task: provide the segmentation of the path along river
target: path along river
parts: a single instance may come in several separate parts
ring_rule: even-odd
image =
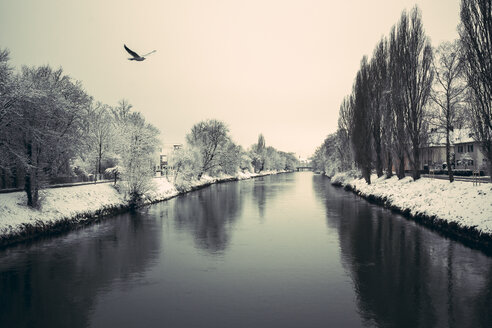
[[[0,251],[0,327],[340,327],[492,327],[492,258],[439,235],[386,209],[373,205],[349,192],[331,186],[327,177],[304,172],[219,184],[129,213],[109,218],[100,223],[61,235],[14,246]]]

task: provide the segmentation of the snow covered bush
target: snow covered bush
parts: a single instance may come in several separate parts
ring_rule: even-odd
[[[138,112],[130,112],[131,106],[122,100],[119,106],[113,111],[116,121],[116,129],[118,137],[115,141],[116,143],[115,148],[121,157],[121,179],[120,183],[125,194],[129,201],[131,206],[137,206],[142,200],[143,195],[152,187],[151,180],[154,174],[153,167],[153,158],[159,144],[159,131],[153,126],[145,121],[144,117]]]

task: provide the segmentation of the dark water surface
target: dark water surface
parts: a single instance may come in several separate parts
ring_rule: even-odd
[[[60,236],[0,250],[0,327],[361,327],[492,327],[492,258],[447,239],[389,211],[368,203],[349,192],[332,187],[327,178],[309,173],[295,173],[215,185],[130,214],[120,215],[98,224]]]

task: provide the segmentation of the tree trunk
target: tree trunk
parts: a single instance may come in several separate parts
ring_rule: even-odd
[[[33,155],[33,147],[32,142],[26,142],[26,151],[28,162],[29,167],[26,169],[25,182],[24,188],[26,192],[27,196],[27,205],[33,208],[38,207],[38,203],[39,197],[38,193],[37,168],[36,161]]]
[[[450,140],[449,135],[449,127],[446,132],[446,158],[448,175],[450,183],[451,183],[454,181],[453,170],[452,172],[451,161]]]
[[[362,169],[362,173],[363,177],[365,180],[367,184],[371,184],[371,180],[370,178],[371,172],[371,168],[369,167],[363,167]]]
[[[420,154],[418,146],[418,144],[414,143],[413,152],[412,150],[413,155],[412,168],[412,176],[414,180],[415,181],[419,179],[420,179],[420,169],[419,171],[420,163],[420,157],[419,159]]]
[[[381,135],[381,131],[380,122],[376,119],[373,123],[373,127],[372,131],[373,141],[375,156],[375,167],[378,178],[382,176],[383,174],[383,163],[382,152]],[[380,116],[378,109],[375,113]],[[375,106],[379,107],[379,104]]]
[[[386,176],[387,178],[391,178],[393,176],[392,167],[393,165],[392,160],[392,156],[391,151],[387,151],[387,167]]]
[[[1,173],[1,189],[5,189],[7,188],[6,185],[7,185],[6,182],[6,171],[4,169],[0,169]]]
[[[102,174],[101,169],[102,153],[102,144],[100,141],[99,145],[98,154],[98,164],[97,164],[98,166],[97,171],[98,169],[97,173],[100,175]]]
[[[375,165],[376,171],[378,178],[382,176],[383,174],[383,160],[381,155],[382,149],[380,141],[378,142],[375,141],[376,162]]]
[[[491,183],[492,181],[492,149],[488,149],[490,150],[487,153],[488,160],[487,164],[490,178],[491,178]]]
[[[12,176],[11,183],[13,187],[18,188],[20,187],[20,183],[19,180],[21,180],[19,176],[21,175],[22,170],[20,170],[16,163],[16,165],[12,168]]]
[[[404,155],[400,153],[398,156],[398,162],[397,175],[398,179],[403,179],[405,176],[405,170]]]

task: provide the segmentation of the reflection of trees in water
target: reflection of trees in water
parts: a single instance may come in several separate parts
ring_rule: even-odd
[[[122,215],[115,219],[62,236],[48,240],[43,240],[28,246],[20,246],[8,249],[0,254],[0,327],[85,327],[89,324],[88,320],[90,312],[99,293],[107,288],[116,280],[123,282],[134,278],[146,270],[158,253],[160,246],[160,229],[154,229],[142,219],[140,213]]]
[[[174,215],[176,226],[180,229],[188,231],[193,235],[198,246],[213,253],[225,250],[229,241],[232,225],[239,215],[242,207],[242,199],[238,183],[221,183],[192,193],[175,199],[174,208]]]
[[[479,252],[467,248],[455,242],[441,237],[425,228],[399,217],[386,210],[374,206],[363,200],[358,200],[350,194],[329,185],[328,179],[319,176],[313,178],[313,185],[318,198],[325,204],[328,225],[338,231],[343,262],[353,281],[361,315],[366,323],[381,326],[410,327],[465,327],[492,326],[491,310],[492,306],[492,259]]]
[[[256,202],[258,206],[259,216],[264,219],[264,215],[266,200],[266,186],[264,181],[263,178],[261,178],[253,182],[253,198],[255,202]]]
[[[273,175],[257,178],[252,181],[253,199],[257,204],[260,218],[264,218],[267,201],[267,199],[269,203],[281,193],[294,187],[295,185],[295,174],[280,174],[278,175]]]
[[[260,216],[264,215],[266,203],[271,201],[280,191],[293,187],[295,179],[292,175],[283,174],[276,176],[269,176],[247,181],[224,183],[216,184],[201,190],[174,199],[174,216],[177,228],[191,233],[194,237],[196,243],[199,247],[212,253],[223,251],[227,248],[234,223],[240,215],[243,207],[244,194],[252,193],[253,201],[258,204]]]

